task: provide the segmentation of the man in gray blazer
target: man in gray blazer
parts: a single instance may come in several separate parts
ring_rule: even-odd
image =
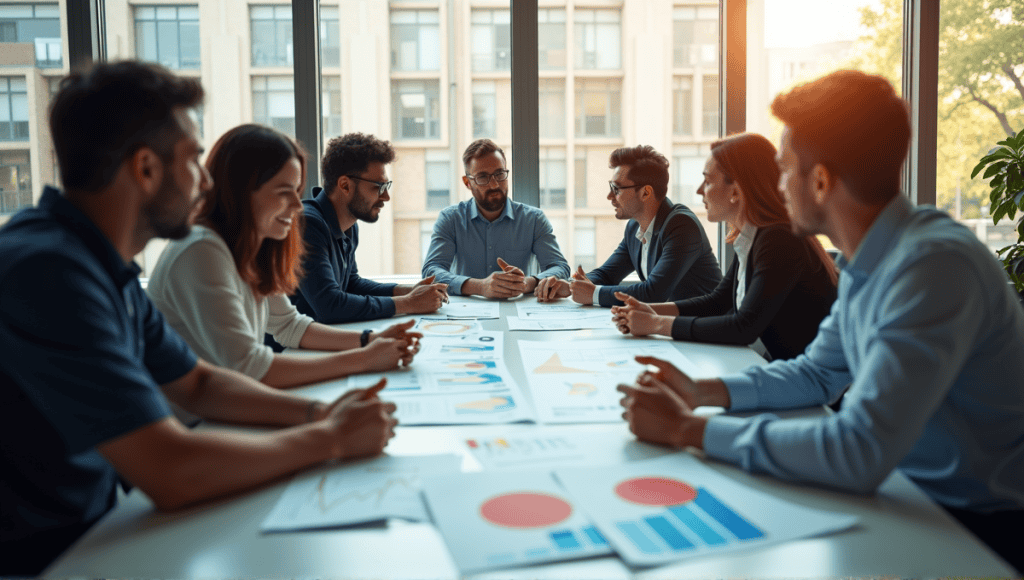
[[[611,154],[609,166],[614,170],[609,186],[608,198],[614,208],[616,219],[628,220],[622,240],[617,248],[601,267],[585,274],[580,266],[569,281],[552,277],[542,280],[535,293],[541,302],[570,296],[575,302],[609,307],[623,304],[614,297],[615,292],[622,292],[645,302],[671,301],[709,294],[721,280],[721,270],[702,225],[692,211],[682,204],[672,204],[667,198],[669,175],[667,158],[648,145],[618,148]],[[640,283],[621,285],[624,278],[633,272],[638,274]]]

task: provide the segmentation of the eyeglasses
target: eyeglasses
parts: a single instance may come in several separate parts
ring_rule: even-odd
[[[509,178],[510,171],[502,169],[494,172],[493,174],[480,174],[475,176],[467,175],[468,178],[476,184],[481,186],[489,184],[492,178],[497,182],[502,182]]]
[[[627,189],[631,189],[645,186],[641,184],[627,185],[621,186],[610,180],[608,183],[611,194],[618,195],[622,192],[620,191]]]
[[[345,176],[347,177],[356,180],[370,183],[378,187],[378,197],[382,196],[389,191],[392,185],[393,181],[380,182],[356,176],[350,175]]]

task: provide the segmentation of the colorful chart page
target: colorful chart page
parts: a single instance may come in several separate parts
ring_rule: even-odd
[[[696,556],[755,548],[800,538],[843,530],[858,522],[855,516],[806,508],[739,484],[705,466],[690,454],[681,453],[662,458],[605,468],[569,468],[556,470],[556,476],[625,561],[636,566],[656,565]]]
[[[611,550],[603,535],[592,525],[548,472],[463,473],[450,477],[439,477],[423,480],[423,492],[435,521],[459,569],[465,574],[498,568],[611,554]]]
[[[499,303],[495,301],[484,300],[470,297],[456,296],[451,296],[448,303],[443,305],[434,315],[434,317],[444,317],[450,319],[495,319],[500,318]]]
[[[376,521],[392,517],[421,521],[429,520],[419,493],[421,477],[459,472],[461,461],[460,456],[450,454],[427,456],[385,456],[324,466],[298,474],[288,486],[260,528],[265,532],[277,532],[316,529]]]

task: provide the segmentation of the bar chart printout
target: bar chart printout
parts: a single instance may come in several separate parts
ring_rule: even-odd
[[[652,460],[602,468],[569,468],[556,470],[556,476],[624,560],[631,565],[643,566],[660,564],[695,556],[754,548],[805,537],[843,530],[857,523],[854,516],[812,509],[788,502],[737,483],[705,466],[690,454],[682,453]]]
[[[539,471],[463,473],[453,476],[424,479],[423,492],[435,521],[459,569],[465,574],[492,569],[610,554],[611,550],[604,536],[586,518],[548,472]]]

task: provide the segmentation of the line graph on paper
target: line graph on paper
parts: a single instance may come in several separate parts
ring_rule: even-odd
[[[261,527],[264,532],[294,531],[348,525],[381,520],[393,517],[421,521],[428,518],[418,494],[421,477],[459,471],[459,457],[452,455],[439,456],[381,457],[325,467],[301,474],[291,482]]]

